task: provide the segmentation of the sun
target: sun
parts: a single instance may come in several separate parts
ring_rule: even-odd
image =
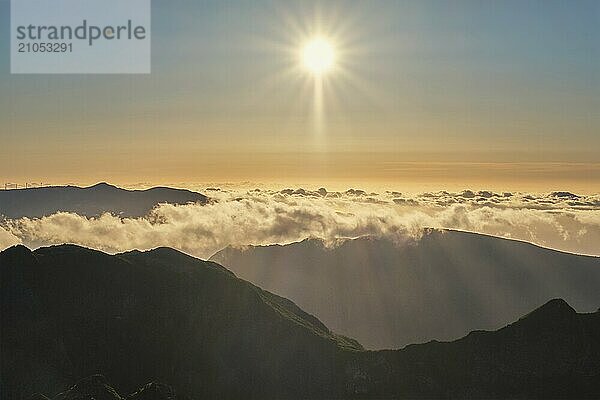
[[[301,56],[304,67],[313,74],[320,76],[330,71],[334,67],[335,61],[335,49],[331,42],[325,38],[317,37],[308,41],[303,47]]]

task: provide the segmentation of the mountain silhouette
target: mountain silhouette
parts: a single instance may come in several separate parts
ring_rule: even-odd
[[[141,217],[145,215],[160,203],[182,204],[191,203],[207,203],[207,197],[201,194],[187,190],[164,187],[157,187],[145,190],[127,190],[104,183],[100,183],[90,187],[60,186],[7,190],[0,190],[0,215],[11,219],[24,217],[37,218],[50,215],[60,211],[76,213],[80,215],[89,217],[98,216],[107,212],[125,217]]]
[[[328,248],[321,240],[313,239],[287,245],[229,247],[215,254],[211,259],[229,268],[239,276],[265,289],[290,299],[307,311],[315,315],[331,328],[355,338],[368,348],[396,348],[433,339],[453,340],[477,329],[498,329],[552,298],[562,297],[582,312],[596,310],[600,301],[600,258],[569,254],[539,247],[528,243],[484,235],[457,231],[426,230],[421,238],[400,243],[368,237],[342,241]]]
[[[168,385],[156,382],[151,382],[141,387],[136,391],[126,396],[122,396],[112,387],[104,376],[97,374],[82,379],[68,389],[54,396],[52,400],[150,400],[175,400],[177,397],[172,388]],[[42,393],[37,393],[30,397],[30,400],[51,400]]]
[[[167,248],[110,255],[70,244],[32,250],[17,245],[0,253],[0,330],[1,367],[0,398],[21,399],[40,393],[60,399],[110,398],[117,393],[137,393],[149,382],[157,382],[146,389],[148,395],[171,393],[169,387],[181,398],[250,399],[423,398],[597,398],[600,393],[600,313],[579,314],[562,300],[553,300],[497,332],[474,332],[456,342],[412,345],[401,350],[365,351],[356,341],[333,333],[324,324],[289,301],[242,280],[215,262],[200,260]]]

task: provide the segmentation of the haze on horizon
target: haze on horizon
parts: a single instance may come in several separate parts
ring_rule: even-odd
[[[446,2],[428,1],[273,1],[237,2],[153,1],[153,62],[151,75],[113,76],[87,75],[9,75],[9,0],[0,0],[0,182],[40,181],[58,183],[108,181],[114,183],[230,182],[301,183],[338,188],[373,185],[401,190],[476,189],[540,191],[567,190],[583,193],[600,192],[600,2],[590,0],[509,1],[497,2],[465,1]],[[318,34],[330,38],[336,51],[336,65],[324,78],[317,130],[312,75],[298,67],[297,53],[310,37]]]

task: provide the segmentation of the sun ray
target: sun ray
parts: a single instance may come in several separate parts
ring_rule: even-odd
[[[332,7],[325,9],[319,7],[310,10],[302,6],[297,7],[283,6],[274,10],[274,14],[270,21],[269,35],[257,39],[263,51],[283,63],[278,71],[272,71],[261,81],[265,84],[256,84],[266,91],[280,91],[284,85],[294,89],[298,95],[288,99],[290,118],[306,118],[307,126],[306,133],[313,138],[312,145],[315,151],[326,152],[328,126],[335,117],[329,119],[329,114],[333,115],[341,112],[349,100],[356,96],[371,92],[366,98],[377,99],[370,84],[361,78],[362,74],[354,67],[367,57],[371,48],[365,41],[365,34],[360,28],[360,12],[354,13],[352,9]],[[308,146],[312,141],[305,141]]]

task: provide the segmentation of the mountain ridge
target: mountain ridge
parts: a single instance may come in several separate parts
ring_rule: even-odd
[[[95,374],[104,374],[118,393],[131,393],[149,381],[164,382],[172,386],[181,398],[333,399],[340,398],[487,398],[510,397],[547,398],[595,398],[600,392],[600,313],[578,314],[562,301],[555,300],[498,331],[472,333],[456,341],[411,345],[399,350],[366,351],[356,346],[352,339],[340,339],[321,323],[309,319],[307,314],[292,303],[238,278],[211,263],[192,258],[173,249],[112,255],[72,245],[53,246],[32,251],[19,244],[0,253],[2,379],[0,389],[1,398],[23,398],[35,393],[56,394],[71,387],[73,381]]]
[[[536,305],[555,297],[564,297],[580,311],[594,311],[600,301],[600,257],[573,254],[545,248],[526,242],[461,231],[429,229],[421,237],[400,242],[384,238],[368,237],[339,240],[334,247],[319,239],[309,239],[285,245],[227,247],[209,258],[232,270],[238,276],[296,302],[300,307],[317,316],[333,329],[356,338],[368,348],[394,348],[430,339],[451,340],[477,329],[497,329],[529,311]],[[443,321],[449,317],[452,321],[449,325]]]
[[[6,218],[15,219],[24,217],[39,218],[59,212],[70,212],[89,217],[96,217],[106,212],[125,217],[142,217],[147,215],[153,208],[162,203],[178,204],[197,203],[204,204],[208,203],[208,198],[202,194],[184,189],[178,189],[167,187],[157,187],[141,190],[128,190],[103,182],[87,187],[69,186],[51,186],[35,188],[0,190],[0,215]]]
[[[371,235],[363,235],[355,237],[340,237],[330,240],[319,237],[309,237],[299,240],[284,243],[262,244],[253,245],[245,244],[228,245],[217,251],[207,259],[210,259],[225,250],[247,250],[253,248],[283,248],[287,246],[313,242],[319,244],[328,249],[332,249],[345,243],[360,240],[385,240],[385,236]],[[507,237],[485,233],[474,231],[450,228],[423,228],[422,231],[426,233],[435,232],[452,232],[497,239],[509,242],[516,242],[531,246],[538,249],[546,250],[566,255],[580,256],[600,259],[600,255],[579,253],[567,251],[541,245],[536,243],[521,239]],[[407,235],[406,240],[408,241],[418,239],[420,235]],[[388,240],[393,241],[393,239]]]

